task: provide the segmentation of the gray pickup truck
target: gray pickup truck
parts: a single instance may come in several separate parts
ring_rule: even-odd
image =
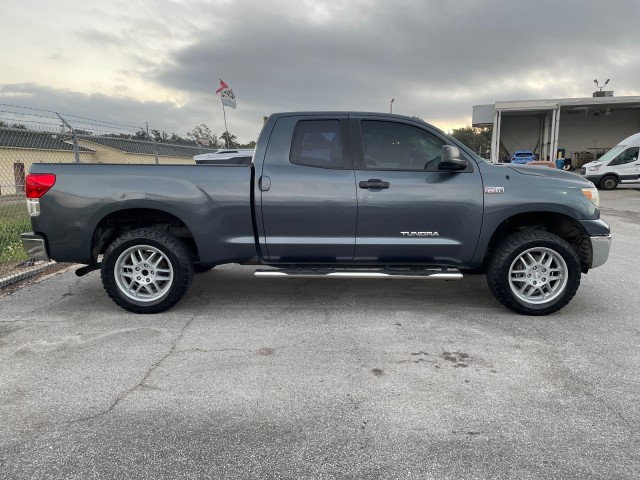
[[[414,118],[393,115],[347,112],[274,113],[264,124],[251,164],[205,165],[122,165],[34,164],[27,179],[27,202],[34,230],[21,236],[30,257],[83,264],[78,276],[99,268],[105,289],[116,304],[135,313],[157,313],[174,306],[189,288],[194,274],[224,263],[263,264],[272,268],[256,270],[255,277],[311,278],[460,279],[465,271],[485,271],[489,288],[500,302],[517,313],[542,316],[561,309],[574,297],[582,274],[606,262],[611,242],[610,228],[600,217],[598,192],[592,183],[575,174],[539,167],[490,164],[436,128]]]

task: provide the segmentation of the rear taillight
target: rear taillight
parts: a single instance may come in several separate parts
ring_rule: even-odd
[[[28,174],[26,178],[26,197],[30,199],[37,199],[41,197],[55,184],[56,178],[55,174]]]

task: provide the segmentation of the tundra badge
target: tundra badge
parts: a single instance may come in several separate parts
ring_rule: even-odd
[[[439,233],[437,232],[417,232],[414,231],[410,232],[400,232],[402,236],[407,237],[439,237]]]

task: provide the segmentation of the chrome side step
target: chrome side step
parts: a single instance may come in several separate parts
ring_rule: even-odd
[[[296,269],[286,270],[282,269],[266,270],[256,270],[253,277],[260,278],[292,278],[309,279],[332,278],[361,279],[392,279],[415,280],[458,280],[463,278],[462,274],[458,269],[452,268],[443,268],[443,269],[403,270],[347,270],[325,269]]]

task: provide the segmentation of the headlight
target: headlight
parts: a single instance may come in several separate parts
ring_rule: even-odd
[[[581,190],[582,194],[586,197],[597,207],[599,207],[599,193],[596,187],[591,187],[589,188],[582,188]]]
[[[603,164],[599,164],[587,168],[588,171],[596,171],[600,169],[602,165]]]

